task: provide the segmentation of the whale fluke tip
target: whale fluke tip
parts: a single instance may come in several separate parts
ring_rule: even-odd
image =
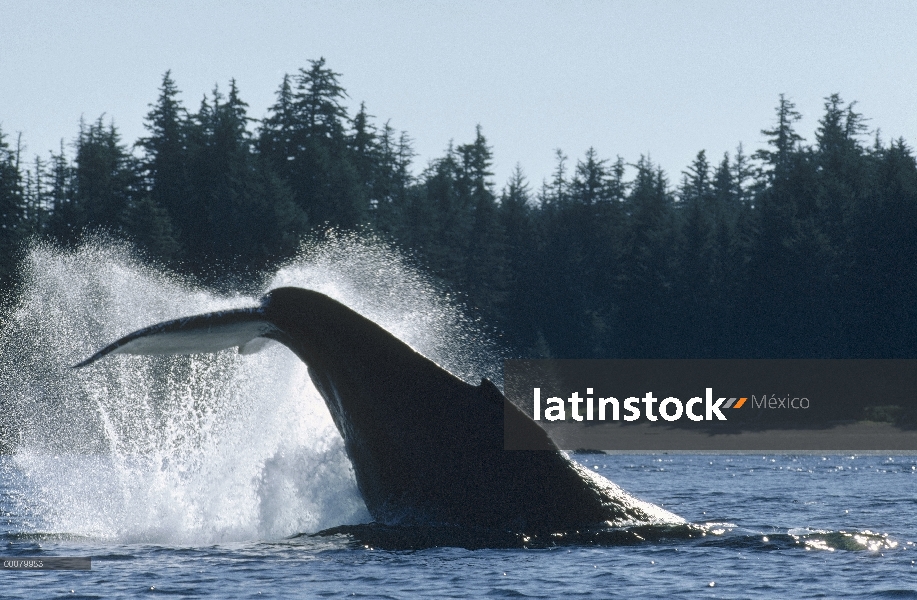
[[[107,355],[115,351],[123,345],[124,337],[122,339],[103,348],[87,358],[71,366],[70,369],[78,369],[89,365],[97,361]]]
[[[90,364],[96,360],[95,355],[68,367],[71,369],[78,369],[86,366]]]

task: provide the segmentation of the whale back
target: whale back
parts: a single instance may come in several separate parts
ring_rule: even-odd
[[[374,519],[387,523],[419,522],[547,529],[599,523],[622,518],[624,511],[608,505],[609,497],[558,450],[539,426],[510,402],[486,379],[477,387],[461,381],[375,323],[320,293],[294,288],[273,290],[265,303],[265,314],[281,333],[275,338],[287,345],[307,363],[313,381],[326,402],[351,457],[360,490]],[[510,451],[503,449],[504,418],[540,440],[544,450]]]

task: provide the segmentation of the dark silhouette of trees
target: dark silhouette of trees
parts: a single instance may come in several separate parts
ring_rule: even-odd
[[[288,185],[295,200],[313,225],[331,224],[345,229],[354,228],[367,222],[370,204],[369,191],[359,180],[360,168],[367,172],[366,160],[374,145],[374,135],[369,128],[365,111],[361,111],[354,136],[347,134],[351,123],[343,103],[347,96],[338,80],[339,74],[325,67],[324,59],[312,61],[310,69],[301,69],[294,80],[285,77],[269,115],[263,122],[259,138],[259,147],[262,155]]]
[[[25,200],[23,191],[19,147],[12,149],[0,129],[0,306],[10,301],[15,290],[17,267],[27,222],[25,220]]]
[[[604,159],[592,148],[574,161],[558,150],[555,171],[540,185],[530,185],[519,166],[501,190],[492,181],[493,152],[480,126],[469,143],[452,144],[415,176],[411,138],[386,122],[378,126],[363,102],[351,118],[340,76],[320,59],[282,80],[275,103],[260,122],[251,117],[235,83],[204,97],[196,113],[183,108],[176,83],[167,71],[146,120],[147,136],[128,148],[111,122],[82,123],[72,146],[25,166],[18,150],[0,133],[0,282],[8,299],[15,295],[21,248],[34,236],[71,248],[93,230],[132,241],[146,259],[221,290],[252,285],[296,253],[305,236],[321,236],[330,228],[370,233],[395,243],[505,335],[514,354],[560,357],[914,357],[917,348],[917,160],[905,141],[864,143],[866,119],[836,93],[828,96],[811,144],[795,130],[801,116],[787,97],[780,95],[773,125],[763,131],[767,144],[749,157],[742,147],[717,159],[700,150],[674,187],[648,156],[632,164]]]
[[[168,70],[163,77],[158,100],[147,115],[146,127],[151,136],[139,140],[136,145],[144,150],[145,157],[141,164],[141,170],[148,193],[138,202],[136,208],[128,215],[127,220],[135,242],[156,258],[168,265],[182,257],[183,234],[191,234],[195,226],[185,220],[189,213],[184,210],[184,205],[190,195],[190,175],[188,171],[187,124],[188,115],[178,99],[179,92]]]

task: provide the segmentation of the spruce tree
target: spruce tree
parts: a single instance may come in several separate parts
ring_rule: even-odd
[[[505,232],[498,216],[492,180],[492,151],[478,124],[474,142],[460,146],[456,150],[461,157],[460,178],[460,193],[469,199],[461,201],[462,208],[471,212],[469,236],[465,252],[464,284],[471,301],[494,321],[500,320],[502,316],[502,306],[506,299],[507,280],[505,250]]]
[[[145,151],[141,163],[148,197],[134,207],[130,216],[130,234],[138,243],[159,260],[169,263],[184,256],[183,236],[192,235],[196,227],[187,205],[191,194],[189,167],[190,155],[188,148],[188,115],[178,98],[179,92],[169,70],[163,76],[158,99],[147,115],[145,126],[150,135],[137,141],[137,145]]]
[[[72,201],[75,208],[74,219],[69,225],[77,231],[102,231],[120,236],[123,232],[123,217],[140,189],[139,170],[137,162],[120,140],[120,136],[112,121],[106,127],[102,116],[89,126],[82,122],[76,144],[73,172]]]
[[[541,300],[537,292],[539,288],[535,263],[535,235],[531,190],[521,167],[517,164],[501,195],[498,211],[498,217],[505,235],[507,297],[503,323],[511,338],[522,348],[534,348],[537,338],[537,306]]]
[[[676,277],[674,281],[675,311],[678,316],[674,321],[678,330],[672,332],[678,344],[687,357],[702,358],[713,356],[716,352],[717,343],[714,327],[716,321],[714,304],[717,300],[713,272],[717,250],[714,235],[716,223],[714,187],[711,181],[709,163],[702,149],[685,172],[678,193],[679,233]]]
[[[50,212],[45,233],[50,239],[63,246],[70,246],[75,243],[79,232],[75,224],[82,220],[79,215],[79,208],[74,203],[72,195],[73,179],[73,169],[66,157],[63,141],[61,141],[59,152],[51,154],[48,174],[49,186],[47,193]]]
[[[325,223],[351,229],[367,221],[370,202],[365,190],[360,187],[358,172],[350,157],[346,133],[349,120],[343,102],[348,95],[338,81],[340,74],[326,68],[324,57],[316,61],[311,61],[310,69],[300,69],[293,97],[297,120],[297,124],[293,138],[297,150],[292,166],[300,170],[293,178],[292,187],[311,221],[316,225]]]
[[[372,222],[376,230],[398,241],[407,241],[408,234],[406,221],[408,208],[409,189],[414,180],[409,168],[414,154],[409,137],[403,131],[396,139],[396,132],[387,121],[378,137],[375,160],[373,165],[374,173],[370,195],[372,202]]]
[[[462,194],[459,181],[460,175],[460,159],[450,141],[444,156],[431,162],[421,175],[423,197],[414,205],[413,225],[417,230],[418,249],[429,263],[436,274],[460,289],[464,281],[466,245],[470,235],[473,214],[468,204],[469,198]],[[425,217],[424,221],[418,220],[421,215]]]
[[[622,355],[629,358],[664,357],[671,356],[672,337],[666,325],[671,304],[670,290],[672,283],[671,259],[674,236],[672,214],[672,200],[665,174],[643,155],[635,166],[637,172],[629,195],[624,203],[628,216],[622,260],[621,288],[618,294],[621,308],[618,336]]]
[[[13,300],[17,280],[20,255],[25,236],[25,211],[22,182],[22,175],[19,162],[20,156],[19,148],[11,148],[0,129],[0,305]]]
[[[272,165],[266,158],[254,152],[254,143],[248,128],[247,104],[243,101],[233,79],[226,98],[215,88],[211,100],[204,99],[189,128],[188,145],[193,176],[190,182],[192,192],[186,206],[198,225],[193,234],[184,238],[197,275],[206,281],[216,284],[225,281],[251,282],[260,272],[293,254],[305,229],[305,215],[295,203],[288,187],[273,170]]]

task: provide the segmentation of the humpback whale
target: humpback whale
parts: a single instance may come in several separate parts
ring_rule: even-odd
[[[533,420],[505,398],[496,386],[485,378],[478,387],[462,381],[416,351],[377,324],[344,305],[316,291],[288,287],[271,290],[256,307],[214,312],[160,323],[128,334],[73,367],[84,367],[110,354],[180,354],[217,351],[237,346],[242,354],[258,351],[271,340],[284,344],[306,363],[311,378],[326,403],[352,463],[358,487],[375,522],[385,525],[455,526],[537,532],[569,531],[578,528],[620,526],[648,523],[683,523],[682,518],[631,496],[610,481],[576,463],[561,452]],[[537,441],[542,450],[504,450],[504,419],[511,419],[516,430]]]

